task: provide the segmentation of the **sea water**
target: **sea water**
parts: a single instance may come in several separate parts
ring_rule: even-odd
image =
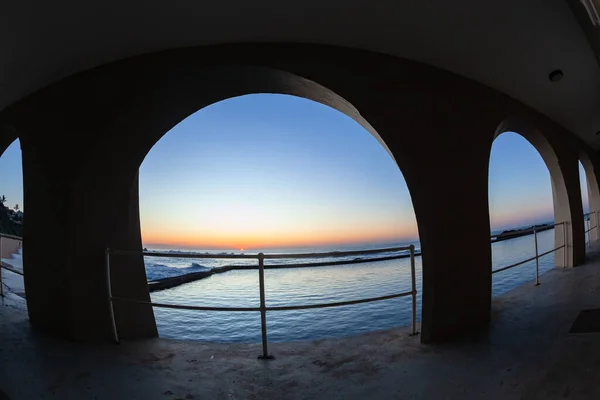
[[[319,267],[274,269],[265,269],[266,306],[306,305],[335,302],[382,296],[409,291],[411,287],[410,257],[391,260]],[[332,308],[286,311],[272,311],[267,313],[268,341],[276,342],[345,336],[409,325],[411,321],[411,296],[387,300]],[[260,314],[256,312],[211,312],[154,308],[160,336],[170,338],[224,342],[237,342],[248,343],[261,341]],[[154,302],[201,306],[228,307],[259,307],[258,270],[234,270],[173,288],[152,293],[151,297]],[[182,258],[145,257],[147,277],[152,280],[229,264],[256,264],[256,260],[193,260]],[[535,256],[533,234],[492,244],[492,258],[493,270]],[[535,260],[493,275],[492,290],[494,297],[524,283],[532,284],[535,277]],[[539,254],[554,248],[554,229],[538,233]],[[420,316],[422,270],[420,257],[416,257],[417,315]],[[540,275],[554,268],[554,252],[539,259]],[[302,249],[293,252],[340,251],[374,248],[373,246],[355,246],[352,248]],[[267,260],[266,263],[288,263],[292,264],[321,261],[313,259],[298,260]],[[366,258],[392,255],[384,253],[360,257]],[[461,260],[456,259],[452,263],[458,266]],[[469,256],[467,247],[464,256]]]

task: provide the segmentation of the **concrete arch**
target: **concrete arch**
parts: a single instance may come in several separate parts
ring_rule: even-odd
[[[176,81],[166,80],[144,90],[136,96],[128,110],[106,127],[102,142],[98,143],[79,172],[75,185],[79,189],[72,194],[71,204],[74,214],[82,216],[72,228],[75,232],[72,245],[75,250],[93,247],[91,240],[99,244],[105,243],[112,248],[138,250],[142,248],[137,179],[138,170],[149,151],[172,128],[193,113],[212,104],[231,98],[250,94],[271,93],[291,95],[311,100],[338,110],[353,119],[371,133],[394,159],[394,155],[380,136],[352,104],[331,90],[313,81],[285,71],[257,66],[229,66],[199,72],[191,69],[189,75]],[[142,256],[135,260],[115,258],[112,262],[113,293],[117,296],[149,300]],[[121,337],[136,336],[141,329],[156,335],[152,308],[128,304],[118,304],[114,307]],[[104,204],[118,204],[107,211]],[[86,233],[95,228],[96,234],[92,237]],[[123,131],[128,133],[127,140],[123,141]],[[90,180],[88,176],[96,176],[95,180]]]
[[[555,228],[555,247],[562,246],[565,242],[565,233],[567,246],[555,252],[555,265],[558,267],[572,266],[576,265],[575,253],[573,250],[573,226],[574,214],[573,205],[569,195],[568,190],[557,152],[554,147],[545,135],[537,128],[533,122],[526,118],[518,117],[509,117],[500,123],[495,133],[494,140],[503,133],[508,132],[513,132],[518,134],[530,143],[537,151],[543,160],[550,174],[553,199],[554,223],[565,222],[564,226]],[[578,202],[579,208],[582,207]]]
[[[247,95],[265,93],[290,95],[314,101],[332,108],[350,117],[368,131],[386,150],[395,161],[394,155],[385,142],[375,129],[349,101],[326,87],[296,74],[267,67],[238,65],[221,67],[203,71],[190,71],[190,76],[183,77],[176,82],[166,81],[149,88],[149,92],[144,93],[144,104],[141,108],[139,104],[126,115],[126,119],[116,121],[106,130],[117,132],[122,130],[127,121],[134,120],[136,125],[128,128],[143,131],[144,135],[136,137],[136,142],[127,142],[134,146],[128,149],[136,151],[128,153],[128,158],[139,166],[144,159],[139,157],[142,152],[144,157],[159,139],[180,122],[200,109],[231,98]],[[147,118],[149,112],[161,116],[160,120]],[[137,121],[131,116],[138,116]]]
[[[23,156],[28,215],[28,250],[26,254],[33,289],[28,293],[31,321],[36,328],[61,336],[89,339],[110,337],[110,327],[106,300],[103,248],[140,249],[140,242],[138,214],[137,170],[149,149],[174,125],[200,108],[226,98],[260,92],[298,95],[333,107],[352,116],[363,117],[381,135],[405,177],[415,211],[423,253],[422,342],[445,341],[488,325],[490,316],[491,294],[491,261],[488,192],[489,153],[497,123],[508,115],[531,115],[558,155],[560,168],[567,181],[577,179],[577,143],[572,134],[534,110],[490,88],[438,68],[382,54],[340,47],[285,43],[281,44],[239,44],[173,49],[122,60],[71,76],[34,94],[0,113],[0,120],[13,122],[23,137]],[[115,293],[142,300],[149,298],[142,264],[131,263],[130,274],[115,275]],[[120,326],[122,338],[152,336],[153,322],[144,308],[123,310],[118,318],[127,321]],[[574,189],[567,184],[569,203],[572,209],[579,182]],[[51,311],[61,310],[60,315],[51,317]],[[465,245],[470,249],[469,258],[464,255]]]
[[[382,138],[353,105],[331,90],[315,82],[289,72],[262,67],[250,66],[231,66],[202,71],[189,71],[193,75],[188,79],[182,78],[176,82],[166,81],[149,88],[134,99],[132,107],[122,114],[122,118],[115,119],[105,130],[104,140],[97,145],[78,175],[80,184],[87,187],[88,192],[95,192],[94,188],[114,186],[130,187],[137,180],[137,171],[150,150],[166,133],[183,120],[200,109],[227,99],[252,94],[266,93],[291,95],[311,100],[335,109],[350,117],[370,132],[386,150],[402,171],[402,167]],[[101,177],[106,178],[106,182],[99,181],[89,182],[88,175],[99,172],[98,167],[103,170]],[[76,205],[85,205],[77,193],[78,198],[72,202]],[[129,135],[126,141],[122,141],[122,134],[125,130]]]
[[[580,153],[579,159],[585,171],[589,205],[590,209],[590,213],[596,213],[600,212],[600,190],[597,176],[592,159],[589,155],[587,151],[583,150]],[[589,232],[591,242],[594,241],[600,237],[598,229],[594,229]],[[592,224],[598,224],[598,220],[592,222]]]
[[[19,139],[19,136],[16,129],[9,125],[0,125],[0,157],[4,153],[9,146],[16,140]]]

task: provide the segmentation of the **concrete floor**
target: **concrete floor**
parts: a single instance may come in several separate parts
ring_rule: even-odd
[[[22,276],[5,269],[2,269],[2,282],[5,284],[4,289],[12,292],[24,298],[25,298],[23,277]]]
[[[569,329],[581,309],[600,308],[600,253],[596,250],[584,266],[571,269],[556,269],[542,276],[540,286],[524,285],[493,299],[493,323],[488,333],[475,335],[459,343],[431,346],[421,345],[418,338],[409,336],[405,328],[340,339],[274,344],[270,348],[277,358],[271,361],[258,361],[259,345],[230,345],[175,341],[161,339],[117,345],[85,345],[39,337],[29,329],[23,299],[11,294],[0,304],[0,387],[10,399],[162,399],[366,399],[600,399],[600,334],[568,334]]]

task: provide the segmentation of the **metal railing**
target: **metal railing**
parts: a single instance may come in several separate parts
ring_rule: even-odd
[[[589,218],[585,219],[585,223],[587,223],[587,229],[585,230],[585,234],[587,234],[586,245],[591,248],[591,231],[598,228],[598,211],[593,211],[588,213],[584,214],[584,218],[588,217]],[[592,227],[592,218],[594,220],[594,224]]]
[[[411,335],[417,335],[416,322],[416,302],[417,296],[415,266],[415,245],[371,250],[319,253],[279,254],[219,254],[167,253],[113,250],[106,248],[105,253],[105,259],[107,290],[107,295],[114,342],[119,343],[119,338],[114,309],[114,302],[125,302],[165,308],[202,311],[255,312],[260,312],[261,320],[262,353],[258,358],[263,359],[269,359],[273,357],[268,353],[267,326],[266,311],[283,311],[335,307],[359,304],[408,296],[412,296],[412,312]],[[260,300],[259,307],[211,307],[184,305],[158,303],[118,297],[114,297],[112,293],[111,274],[111,255],[137,255],[161,257],[208,259],[256,259],[259,277],[259,290]],[[411,290],[405,292],[383,296],[330,303],[287,306],[266,306],[264,271],[270,267],[263,264],[266,259],[293,259],[343,257],[357,255],[364,255],[388,252],[408,251],[409,250],[411,274]]]
[[[560,222],[552,225],[555,229],[557,225],[562,225],[563,237],[563,244],[539,255],[537,235],[538,229],[536,227],[519,231],[520,234],[528,232],[533,232],[534,240],[535,256],[504,267],[499,268],[495,270],[492,270],[492,275],[521,265],[535,260],[535,265],[536,277],[535,286],[539,286],[539,258],[549,254],[558,250],[564,247],[563,256],[563,267],[565,267],[567,259],[566,248],[567,239],[566,222]],[[492,239],[501,237],[501,235],[491,235]],[[549,230],[548,227],[542,230]]]
[[[23,238],[13,235],[6,234],[0,233],[0,297],[4,297],[4,286],[6,286],[2,278],[2,270],[5,269],[12,272],[17,274],[23,276],[23,272],[2,263],[3,247],[3,238],[19,241],[18,245],[19,249],[22,245]]]

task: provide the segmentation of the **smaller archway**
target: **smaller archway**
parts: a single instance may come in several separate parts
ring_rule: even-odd
[[[512,132],[517,133],[529,142],[537,151],[541,157],[549,172],[552,191],[553,215],[553,223],[558,224],[554,230],[554,248],[559,249],[554,252],[554,265],[557,267],[575,266],[575,255],[573,249],[573,229],[571,207],[566,184],[556,151],[543,133],[527,119],[516,118],[508,118],[501,123],[496,131],[495,138],[506,132]]]
[[[505,132],[495,139],[490,157],[489,176],[489,195],[490,221],[492,236],[491,246],[492,260],[492,295],[498,295],[504,293],[535,278],[535,261],[523,262],[536,254],[536,242],[538,246],[538,254],[553,250],[555,242],[555,235],[553,231],[554,214],[553,205],[553,192],[549,171],[536,148],[520,134],[513,132]],[[548,254],[539,258],[539,271],[542,273],[554,268],[554,255]]]
[[[598,227],[600,220],[600,192],[593,164],[587,153],[583,152],[580,154],[579,167],[580,185],[582,197],[582,202],[584,215],[586,235],[586,242],[590,243],[598,240],[599,236]]]
[[[23,264],[22,259],[22,237],[24,217],[23,196],[23,181],[21,147],[18,137],[11,144],[4,148],[0,154],[0,235],[0,258],[2,265],[0,273],[1,278],[2,292],[12,292],[24,298]]]

